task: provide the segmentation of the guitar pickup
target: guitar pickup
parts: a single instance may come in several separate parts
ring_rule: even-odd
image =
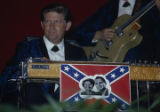
[[[112,40],[108,41],[105,40],[103,43],[103,46],[106,47],[104,48],[108,50],[109,48],[113,43],[113,41]]]

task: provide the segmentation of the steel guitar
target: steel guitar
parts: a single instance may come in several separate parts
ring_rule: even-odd
[[[25,78],[36,79],[59,79],[60,77],[60,69],[59,69],[61,64],[67,64],[65,63],[76,64],[85,64],[104,65],[126,65],[128,64],[120,63],[114,63],[96,62],[77,62],[71,61],[69,62],[53,62],[41,63],[37,62],[29,63],[24,63],[28,65],[23,65],[23,77]],[[155,65],[154,66],[148,65],[147,66],[143,65],[129,65],[130,67],[130,76],[131,80],[148,81],[160,81],[160,67]]]
[[[22,75],[21,73],[18,79],[16,79],[16,80],[19,90],[20,94],[21,93],[19,97],[19,103],[21,103],[21,101],[25,96],[22,94],[24,93],[23,90],[25,89],[25,85],[27,85],[27,83],[45,83],[43,82],[52,83],[59,83],[60,77],[61,68],[60,70],[61,65],[68,64],[72,65],[76,64],[81,65],[83,66],[83,70],[88,70],[88,68],[82,65],[94,65],[103,66],[107,65],[114,66],[120,65],[129,66],[131,83],[132,89],[131,87],[132,94],[134,97],[138,102],[137,108],[139,108],[139,97],[141,97],[141,91],[145,91],[148,95],[148,106],[150,103],[150,96],[149,96],[151,93],[152,87],[155,87],[154,83],[158,84],[158,82],[160,79],[160,71],[159,66],[155,65],[151,66],[151,65],[144,66],[146,65],[130,65],[127,63],[116,63],[98,62],[83,62],[81,61],[77,62],[72,61],[58,62],[59,61],[53,62],[45,62],[29,60],[30,61],[24,62],[22,62],[21,65]]]

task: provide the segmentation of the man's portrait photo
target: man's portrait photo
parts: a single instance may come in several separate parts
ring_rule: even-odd
[[[103,77],[99,76],[98,75],[95,79],[95,86],[98,91],[97,93],[96,91],[96,95],[108,96],[106,95],[110,94],[108,92],[108,88],[106,88],[107,83]]]

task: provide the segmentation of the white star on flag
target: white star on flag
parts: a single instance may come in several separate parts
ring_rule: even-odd
[[[70,68],[67,66],[66,65],[64,70],[68,72]]]
[[[118,100],[115,98],[116,97],[112,98],[112,102],[116,102]]]
[[[77,102],[80,100],[78,99],[80,98],[76,97],[73,99]]]
[[[80,75],[78,73],[74,73],[74,76],[77,77]]]
[[[124,68],[120,68],[120,72],[124,73],[125,69]]]
[[[126,108],[126,105],[124,104],[121,105],[122,108]]]
[[[115,73],[112,73],[111,76],[111,78],[115,78],[116,77]]]

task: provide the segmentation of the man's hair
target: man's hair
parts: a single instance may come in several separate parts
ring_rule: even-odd
[[[42,9],[40,14],[41,18],[41,21],[44,21],[44,15],[49,12],[56,12],[64,15],[64,20],[67,22],[71,21],[72,19],[70,10],[65,6],[59,3],[53,3],[51,4],[50,4],[46,6]]]
[[[103,77],[99,76],[98,76],[94,79],[101,79],[105,84],[106,82],[106,81]]]

